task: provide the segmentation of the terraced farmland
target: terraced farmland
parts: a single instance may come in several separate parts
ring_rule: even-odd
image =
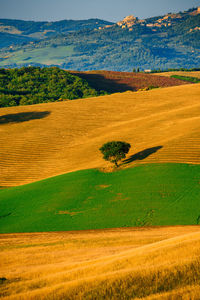
[[[193,84],[154,90],[143,92],[128,92],[81,100],[42,104],[32,106],[1,108],[0,114],[1,154],[0,165],[1,169],[0,178],[1,186],[6,187],[24,184],[72,171],[91,168],[110,168],[110,164],[105,162],[102,158],[99,148],[103,143],[112,140],[124,140],[132,145],[127,166],[132,166],[142,163],[151,163],[172,162],[200,164],[200,114],[200,104],[199,100],[200,84]]]
[[[200,238],[200,226],[174,226],[176,227],[148,228],[133,228],[92,231],[75,232],[11,234],[4,234],[0,235],[1,275],[5,279],[1,284],[1,299],[15,300],[58,299],[141,299],[149,300],[158,299],[189,299],[198,300],[200,291],[200,262],[199,258]]]

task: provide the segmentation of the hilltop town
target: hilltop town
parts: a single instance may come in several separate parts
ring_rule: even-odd
[[[152,31],[156,31],[159,28],[172,26],[177,20],[180,20],[187,16],[191,15],[192,16],[200,14],[200,7],[196,7],[198,8],[192,9],[190,11],[178,13],[169,13],[166,15],[162,17],[147,19],[140,19],[136,17],[133,15],[126,16],[122,21],[120,21],[113,25],[107,25],[103,27],[99,27],[99,29],[107,28],[115,26],[116,24],[120,27],[124,29],[129,29],[127,30],[132,31],[134,26],[137,25],[145,26],[152,29]],[[191,32],[195,30],[200,30],[200,27],[196,27],[189,32]]]

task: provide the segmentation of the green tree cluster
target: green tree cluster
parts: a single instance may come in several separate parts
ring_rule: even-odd
[[[19,69],[0,69],[0,107],[14,106],[19,105],[27,105],[48,102],[60,101],[66,99],[71,100],[80,98],[84,98],[93,96],[97,96],[106,92],[99,92],[89,86],[89,84],[84,80],[77,76],[73,75],[66,71],[60,69],[56,67],[49,68],[31,67],[23,67]]]
[[[102,152],[103,156],[104,159],[109,161],[115,164],[116,167],[118,167],[118,161],[119,161],[126,157],[127,152],[128,153],[131,146],[130,144],[125,142],[119,141],[112,141],[104,144],[99,150]]]

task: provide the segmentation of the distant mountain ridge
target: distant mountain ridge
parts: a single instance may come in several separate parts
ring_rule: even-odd
[[[5,47],[5,40],[7,40],[7,46],[14,45],[12,44],[17,44],[17,38],[19,43],[26,41],[31,41],[45,38],[55,36],[59,34],[65,34],[69,32],[73,32],[83,30],[90,30],[108,25],[115,24],[111,22],[98,19],[78,20],[64,20],[52,22],[46,22],[28,21],[8,19],[0,19],[0,47]],[[13,36],[15,36],[15,40],[13,42]],[[4,39],[4,43],[2,44],[3,39]]]
[[[119,71],[132,71],[133,68],[145,69],[189,68],[200,67],[200,7],[196,7],[184,12],[174,13],[170,13],[166,15],[141,20],[131,15],[116,23],[95,19],[80,21],[67,20],[54,22],[41,22],[10,20],[0,20],[0,43],[2,48],[0,51],[0,67],[43,66],[57,66],[71,70],[99,70],[99,69]]]
[[[92,29],[99,28],[99,26],[102,26],[111,25],[115,23],[95,18],[90,18],[92,19],[84,20],[65,20],[50,22],[28,21],[9,19],[0,19],[0,32],[4,32],[12,34],[22,34],[27,36],[31,36],[33,34],[38,34],[36,33],[42,34],[48,36],[48,32],[57,33],[64,33],[76,31],[86,29]]]

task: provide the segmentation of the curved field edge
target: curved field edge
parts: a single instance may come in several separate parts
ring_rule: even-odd
[[[30,232],[53,231],[94,229],[137,226],[164,225],[191,225],[200,223],[200,213],[199,200],[200,196],[199,181],[200,165],[178,164],[147,164],[111,173],[104,173],[94,169],[80,171],[54,177],[41,181],[18,187],[7,189],[0,191],[0,209],[1,213],[0,220],[0,233],[19,232]]]
[[[200,106],[199,98],[200,84],[187,85],[153,90],[145,92],[130,92],[80,100],[57,103],[46,103],[33,106],[22,106],[6,108],[2,108],[0,112],[0,131],[1,135],[0,164],[0,185],[4,187],[15,186],[29,183],[66,173],[85,169],[107,167],[111,165],[103,160],[99,148],[105,143],[112,140],[121,140],[132,144],[128,158],[135,158],[129,162],[129,166],[133,166],[137,163],[145,162],[150,163],[187,163],[200,164],[200,118],[199,114]],[[135,155],[143,152],[142,156]],[[151,151],[158,148],[158,151]]]
[[[199,299],[200,283],[199,253],[200,241],[200,226],[171,226],[173,227],[123,228],[104,230],[96,230],[76,232],[56,232],[13,234],[0,234],[1,272],[5,279],[1,286],[1,298],[18,300],[33,299],[133,299]]]

